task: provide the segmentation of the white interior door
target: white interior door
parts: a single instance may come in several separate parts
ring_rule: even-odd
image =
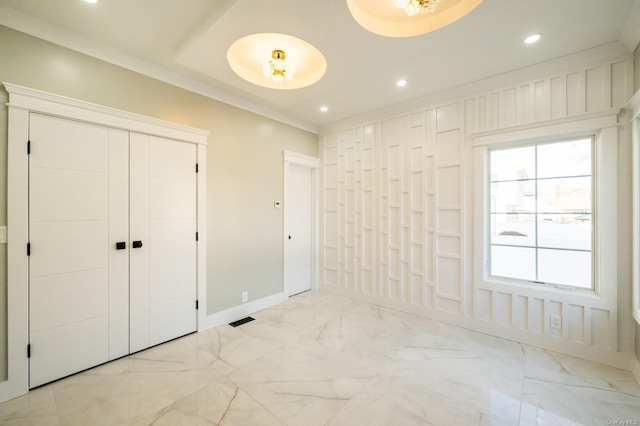
[[[150,344],[154,345],[195,331],[197,315],[196,306],[196,232],[197,228],[196,203],[197,184],[196,179],[196,145],[151,136],[149,158],[149,197],[150,285],[149,292]]]
[[[102,127],[35,114],[31,114],[30,127],[31,153],[29,159],[29,236],[31,251],[29,261],[30,282],[29,337],[31,347],[30,368],[30,387],[34,387],[107,361],[109,357],[109,173],[109,130]]]
[[[149,334],[150,321],[149,316],[149,278],[150,274],[149,263],[149,252],[150,248],[149,231],[149,135],[130,133],[130,169],[129,173],[130,201],[129,221],[130,227],[128,240],[130,244],[130,305],[129,310],[130,326],[130,350],[133,353],[150,347]],[[135,248],[131,245],[133,241],[140,241],[142,245]]]
[[[312,168],[306,167],[290,163],[287,181],[287,192],[285,202],[285,207],[287,214],[287,255],[285,271],[289,292],[289,296],[297,294],[311,289],[312,273]]]
[[[196,145],[145,135],[131,134],[131,201],[130,238],[132,243],[131,256],[131,351],[134,352],[192,332],[196,330],[196,228]]]

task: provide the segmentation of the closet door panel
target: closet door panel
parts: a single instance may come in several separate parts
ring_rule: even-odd
[[[129,354],[129,254],[130,250],[129,237],[129,132],[109,128],[109,272],[109,359],[112,360]],[[125,242],[128,247],[123,250],[116,250],[116,242]]]
[[[150,263],[153,278],[150,282],[150,341],[152,345],[178,337],[196,330],[196,246],[195,235],[197,227],[196,218],[196,145],[152,137],[150,145]],[[170,275],[161,272],[171,270]]]
[[[88,218],[103,221],[107,219],[108,209],[108,199],[104,197],[108,184],[108,177],[106,173],[89,173],[85,171],[56,169],[52,168],[38,168],[34,167],[31,172],[31,184],[29,188],[32,202],[30,219],[35,222],[46,221],[64,221],[69,220],[76,221]]]
[[[30,334],[32,348],[30,361],[31,365],[30,372],[30,388],[35,387],[107,362],[108,342],[108,322],[107,315],[102,315],[79,322],[72,323]],[[41,365],[44,358],[48,361],[45,366]]]
[[[106,315],[108,308],[108,284],[106,275],[99,269],[43,276],[33,278],[30,283],[32,295],[30,308],[32,312],[30,326],[31,332],[37,332],[51,328],[59,327],[69,323],[75,323]],[[83,301],[72,309],[68,309],[66,298],[70,294],[74,295],[74,300]],[[96,284],[90,286],[86,285],[87,282]]]
[[[106,276],[108,263],[107,253],[108,245],[108,230],[107,221],[89,220],[85,221],[76,221],[60,222],[52,221],[32,222],[30,228],[30,240],[32,245],[30,263],[31,278],[55,274],[62,274],[85,270],[100,269]]]
[[[149,286],[150,282],[149,256],[151,244],[149,230],[149,162],[150,136],[131,133],[130,138],[130,232],[130,245],[135,241],[142,241],[142,247],[130,249],[130,349],[132,353],[146,348],[150,346],[149,334],[150,316]]]
[[[30,342],[32,353],[30,360],[30,386],[34,387],[104,362],[108,360],[108,221],[106,209],[108,202],[108,132],[106,128],[37,114],[30,114],[30,136],[32,147],[29,162],[29,237],[32,251],[29,260],[30,282]],[[84,200],[89,206],[80,206]]]

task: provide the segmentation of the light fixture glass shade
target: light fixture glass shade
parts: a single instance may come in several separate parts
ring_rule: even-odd
[[[392,37],[407,37],[420,35],[439,29],[456,21],[470,12],[476,7],[481,4],[483,0],[347,0],[347,4],[351,14],[357,22],[367,30],[380,35]]]
[[[265,60],[263,63],[263,75],[267,78],[271,78],[274,82],[278,83],[284,80],[291,81],[296,70],[295,66],[291,61],[287,61],[285,52],[279,49],[277,49],[272,52],[272,59]]]

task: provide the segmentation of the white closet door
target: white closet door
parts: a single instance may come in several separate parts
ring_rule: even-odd
[[[129,256],[130,248],[128,240],[129,232],[129,132],[121,130],[109,129],[109,361],[129,354]],[[115,244],[119,242],[127,244],[125,249],[117,249]]]
[[[149,299],[150,309],[150,344],[154,345],[196,331],[196,226],[196,145],[151,136],[150,141],[149,170],[149,203],[150,277]]]
[[[109,134],[106,128],[51,117],[32,114],[30,120],[30,138],[32,146],[29,162],[29,225],[31,254],[29,259],[30,279],[30,387],[34,387],[104,362],[108,360],[109,331],[108,208],[109,184],[108,180]]]
[[[132,353],[150,347],[149,334],[150,321],[149,316],[149,252],[150,248],[149,233],[149,136],[131,133],[130,140],[130,233],[129,242],[140,241],[143,246],[130,249],[130,349]]]
[[[131,223],[130,238],[132,243],[131,258],[131,352],[137,351],[192,332],[196,330],[196,175],[195,171],[196,145],[161,138],[131,134],[131,184]],[[139,240],[142,246],[135,248],[134,243]]]

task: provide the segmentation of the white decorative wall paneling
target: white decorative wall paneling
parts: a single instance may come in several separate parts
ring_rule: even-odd
[[[623,301],[631,290],[614,274],[626,255],[620,252],[615,260],[617,238],[615,228],[608,237],[596,234],[602,243],[598,273],[601,285],[594,294],[485,281],[472,271],[480,269],[483,261],[483,220],[476,204],[481,203],[483,158],[477,154],[487,144],[504,144],[592,134],[600,138],[601,151],[597,152],[603,187],[598,187],[600,215],[615,224],[618,201],[616,175],[618,128],[627,126],[617,121],[617,112],[625,106],[632,93],[632,57],[628,55],[561,72],[553,71],[545,76],[461,99],[429,105],[398,114],[373,122],[354,123],[353,118],[344,129],[335,124],[319,137],[322,160],[321,288],[366,299],[383,305],[458,325],[629,369],[630,336],[618,336],[618,321],[627,321],[618,308],[618,296]],[[549,328],[549,314],[562,315],[562,330]]]

